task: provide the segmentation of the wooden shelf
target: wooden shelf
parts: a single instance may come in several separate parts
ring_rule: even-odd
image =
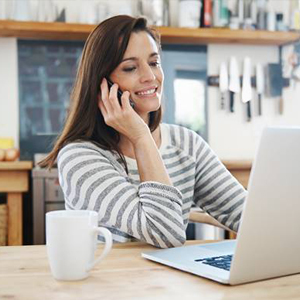
[[[300,33],[292,32],[278,32],[262,31],[232,30],[225,28],[204,28],[198,29],[178,28],[160,27],[159,30],[162,35],[162,40],[168,43],[175,43],[177,40],[183,43],[204,44],[236,44],[259,45],[278,45],[276,46],[292,43],[300,39]]]
[[[235,30],[215,28],[205,28],[201,29],[161,27],[157,27],[161,34],[163,43],[170,44],[205,44],[218,43],[223,44],[227,43],[232,44],[263,45],[282,45],[292,43],[300,39],[300,33],[296,32],[280,32],[258,31]],[[2,20],[0,22],[0,37],[13,37],[25,39],[56,40],[85,40],[93,29],[95,25],[65,23],[29,22]]]

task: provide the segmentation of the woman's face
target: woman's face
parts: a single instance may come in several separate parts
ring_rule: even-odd
[[[158,110],[161,104],[162,91],[164,75],[161,66],[159,51],[156,43],[152,37],[146,32],[142,31],[137,33],[132,33],[130,37],[129,42],[122,61],[112,73],[110,79],[115,83],[117,83],[122,91],[129,91],[132,99],[135,105],[134,109],[145,121],[148,117],[149,112]]]

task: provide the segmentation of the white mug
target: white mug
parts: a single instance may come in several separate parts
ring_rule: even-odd
[[[75,280],[81,280],[87,278],[91,269],[98,263],[105,258],[111,249],[112,245],[112,235],[106,228],[98,227],[98,215],[95,211],[79,210],[60,210],[46,213],[46,238],[47,252],[51,271],[55,279],[68,281]],[[102,234],[105,239],[105,247],[99,258],[95,259],[95,253],[97,246],[97,237],[98,233]]]

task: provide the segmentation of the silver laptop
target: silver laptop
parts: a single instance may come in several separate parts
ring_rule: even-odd
[[[208,244],[185,246],[142,253],[143,257],[169,266],[223,283],[233,285],[293,274],[300,273],[300,261],[299,257],[300,251],[300,127],[298,128],[267,128],[263,131],[250,176],[248,188],[248,195],[244,207],[237,239]]]

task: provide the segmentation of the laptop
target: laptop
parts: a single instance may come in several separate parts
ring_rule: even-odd
[[[141,257],[225,284],[234,285],[288,275],[300,273],[300,261],[299,257],[300,249],[300,128],[280,128],[270,127],[264,129],[260,141],[251,171],[248,188],[248,194],[244,206],[238,234],[236,240],[228,240],[207,244],[203,244],[166,249],[142,253]]]

